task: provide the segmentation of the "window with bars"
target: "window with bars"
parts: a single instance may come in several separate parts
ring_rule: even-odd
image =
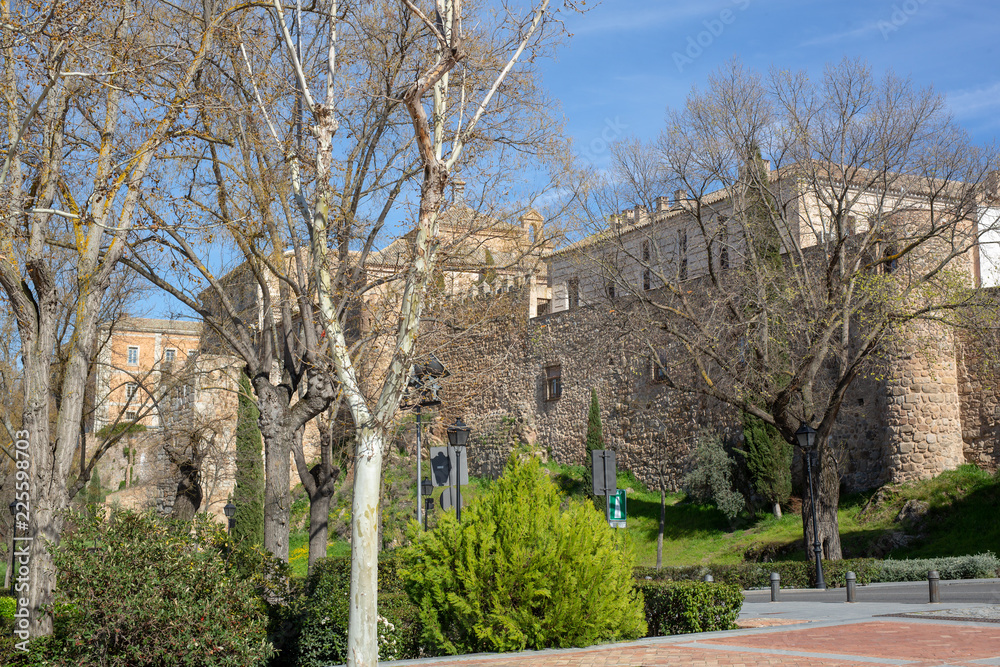
[[[552,401],[561,397],[562,392],[561,365],[553,365],[545,368],[545,401]]]
[[[666,365],[666,356],[663,351],[659,351],[657,354],[650,357],[650,380],[654,383],[662,383],[667,380]]]
[[[571,310],[579,308],[579,280],[576,278],[571,278],[568,282],[568,308]]]
[[[137,390],[138,384],[130,382],[126,384],[126,400],[131,401],[135,397]]]
[[[130,422],[134,422],[138,419],[137,411],[133,410],[129,410],[125,412],[125,420]]]
[[[127,350],[127,365],[138,365],[139,351],[139,346],[129,346]]]

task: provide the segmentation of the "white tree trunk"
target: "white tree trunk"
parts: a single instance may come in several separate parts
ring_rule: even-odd
[[[366,426],[361,432],[356,451],[352,515],[350,606],[348,642],[348,667],[376,667],[378,662],[377,647],[377,625],[379,499],[384,443],[379,431]]]

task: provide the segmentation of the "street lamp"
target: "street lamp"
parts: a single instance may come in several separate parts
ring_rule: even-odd
[[[228,502],[224,508],[224,513],[227,518],[228,522],[228,529],[231,534],[233,528],[235,524],[235,520],[236,506],[232,502]]]
[[[416,442],[417,454],[416,476],[419,484],[421,479],[422,447],[421,441],[422,425],[422,408],[439,406],[441,402],[439,397],[440,387],[439,379],[451,375],[433,353],[430,353],[428,364],[414,364],[407,385],[407,391],[412,390],[416,403],[410,407],[415,411],[417,419],[417,438]],[[418,498],[417,507],[417,519],[419,524],[421,516],[420,502]]]
[[[11,595],[13,598],[14,588],[14,555],[16,532],[16,523],[15,519],[17,502],[13,500],[8,505],[12,520],[12,533],[10,554],[11,553],[10,563],[8,571],[8,576]]]
[[[428,478],[424,478],[420,486],[422,496],[424,497],[424,524],[425,532],[428,528],[428,515],[433,506],[433,500],[431,496],[433,492],[433,486],[431,480]]]
[[[805,458],[808,481],[814,538],[814,554],[816,565],[816,589],[826,589],[822,567],[822,549],[818,534],[818,527],[816,511],[816,500],[813,485],[812,470],[812,458],[816,448],[816,430],[803,422],[795,434],[796,438]]]
[[[456,468],[455,472],[456,494],[456,516],[459,522],[461,521],[461,477],[460,448],[466,447],[471,429],[458,417],[454,424],[447,428],[449,443],[455,452],[455,458]]]

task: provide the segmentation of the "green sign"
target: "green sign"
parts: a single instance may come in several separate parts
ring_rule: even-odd
[[[625,489],[617,489],[616,493],[608,495],[608,519],[612,526],[617,527],[625,527],[626,517],[626,493]]]

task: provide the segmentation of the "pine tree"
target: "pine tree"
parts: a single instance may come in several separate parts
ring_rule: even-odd
[[[592,451],[605,449],[599,403],[596,390],[592,387],[592,398],[588,418],[587,434],[585,442],[586,458],[584,465],[584,492],[590,494],[592,490],[593,480],[591,465],[592,465]],[[594,502],[598,509],[602,509],[605,503],[604,498],[595,496]]]
[[[232,533],[233,539],[253,544],[263,544],[264,534],[264,481],[262,439],[258,424],[259,412],[253,398],[249,378],[245,375],[241,375],[238,402],[236,444],[236,459],[235,486],[232,501],[236,508]]]
[[[745,450],[743,452],[755,491],[771,504],[775,517],[781,518],[781,502],[788,502],[791,492],[791,474],[792,446],[783,439],[775,427],[748,413],[743,414],[743,426]]]

